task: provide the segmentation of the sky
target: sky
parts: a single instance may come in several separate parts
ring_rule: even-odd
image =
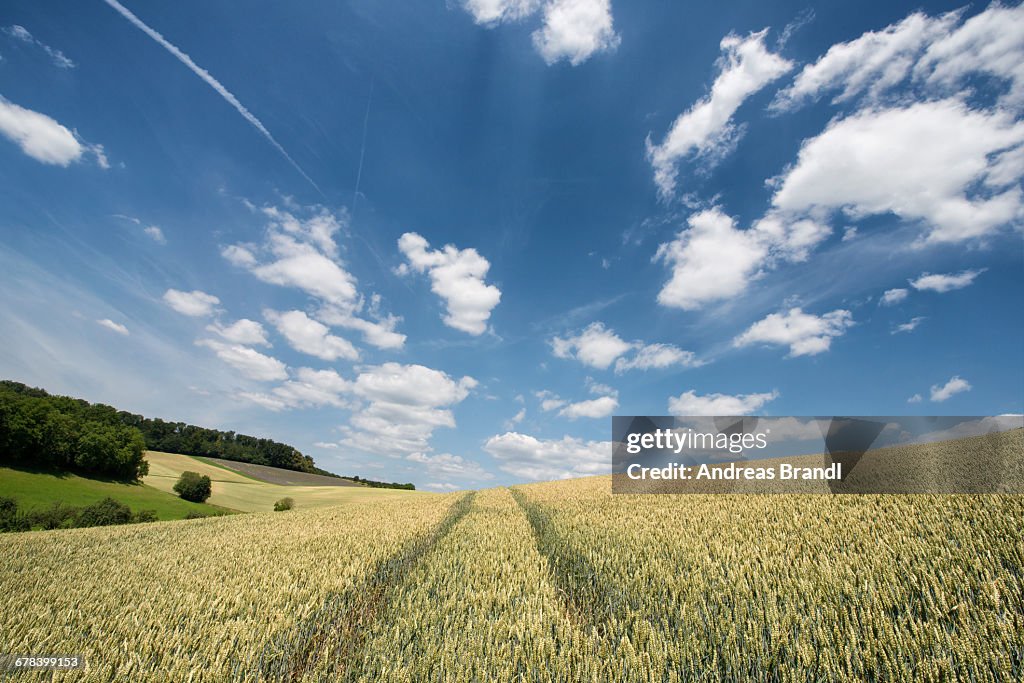
[[[469,0],[316,2],[180,2],[11,0],[0,15],[0,376],[151,416],[277,439],[294,445],[330,471],[445,490],[604,473],[610,469],[611,415],[995,415],[1024,412],[1024,193],[1024,11],[1019,4],[742,2],[628,3],[617,0]]]

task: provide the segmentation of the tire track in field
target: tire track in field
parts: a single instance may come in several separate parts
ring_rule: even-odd
[[[362,646],[367,627],[378,617],[395,591],[422,556],[429,552],[470,510],[476,492],[469,492],[454,504],[444,519],[429,532],[411,540],[396,554],[382,561],[357,584],[344,591],[330,595],[313,615],[273,638],[258,661],[247,674],[245,662],[237,664],[234,671],[236,679],[284,681],[298,681],[324,661],[337,662],[342,669],[331,674],[331,680],[346,680],[348,673],[345,669],[347,662],[359,659],[353,656]]]
[[[548,512],[539,504],[531,502],[521,490],[510,488],[512,496],[525,514],[534,533],[538,551],[547,561],[551,570],[552,580],[561,595],[569,618],[580,627],[592,627],[600,638],[610,633],[610,621],[620,618],[629,611],[629,596],[619,585],[607,581],[595,568],[588,558],[573,549],[555,530]]]

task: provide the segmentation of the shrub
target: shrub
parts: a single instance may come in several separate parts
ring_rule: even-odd
[[[126,524],[132,522],[132,513],[129,507],[109,497],[94,504],[82,508],[77,515],[76,526],[82,527],[101,526],[121,524]]]
[[[189,520],[194,519],[202,519],[209,516],[200,512],[193,511],[189,511],[183,519]]]
[[[64,528],[71,528],[75,526],[81,509],[65,505],[60,502],[55,502],[48,508],[31,513],[28,517],[31,526],[48,530]]]
[[[211,481],[208,476],[199,474],[191,471],[186,471],[181,474],[179,479],[173,488],[179,495],[183,499],[194,502],[205,502],[211,494]]]
[[[14,498],[2,497],[0,500],[0,531],[27,531],[30,527],[30,523],[27,517],[18,510],[17,502]]]
[[[290,510],[294,508],[294,500],[290,497],[286,497],[277,501],[274,505],[274,511],[283,511]]]
[[[153,522],[158,521],[157,513],[153,510],[141,510],[133,514],[132,523],[138,523]]]

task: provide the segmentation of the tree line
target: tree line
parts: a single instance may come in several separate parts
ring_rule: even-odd
[[[118,410],[108,405],[64,396],[52,395],[44,390],[5,380],[0,382],[0,462],[36,467],[66,469],[129,481],[143,477],[148,471],[148,465],[143,458],[144,449],[226,459],[330,476],[339,476],[316,467],[312,458],[304,455],[292,446],[272,440],[191,425],[183,422],[170,422]]]

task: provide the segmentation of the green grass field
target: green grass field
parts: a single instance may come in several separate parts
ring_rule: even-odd
[[[76,507],[88,505],[110,497],[128,506],[134,511],[154,510],[160,520],[182,519],[189,513],[216,514],[226,511],[213,505],[192,503],[147,484],[129,484],[86,478],[74,474],[33,472],[0,467],[0,497],[14,497],[22,509],[35,510],[46,508],[57,502]]]
[[[150,473],[144,480],[145,484],[173,494],[173,486],[182,472],[192,471],[209,476],[212,481],[212,494],[207,503],[245,512],[272,511],[275,502],[285,497],[292,497],[298,509],[309,509],[356,502],[387,500],[412,496],[429,496],[434,494],[410,491],[352,486],[310,486],[278,485],[260,481],[220,465],[190,456],[150,451],[145,456],[150,465]]]

